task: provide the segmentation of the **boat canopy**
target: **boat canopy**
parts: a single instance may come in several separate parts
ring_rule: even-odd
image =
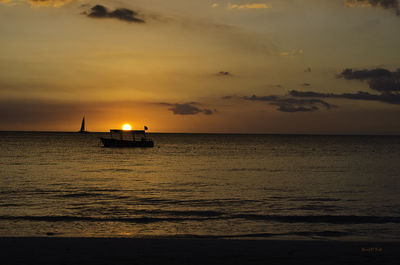
[[[115,129],[111,129],[110,132],[115,133],[130,133],[145,134],[145,130],[127,130]]]

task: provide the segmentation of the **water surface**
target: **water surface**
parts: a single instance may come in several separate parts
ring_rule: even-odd
[[[380,136],[315,136],[261,135],[183,134],[152,134],[156,148],[113,149],[101,147],[98,138],[103,134],[1,132],[0,140],[0,236],[44,236],[133,237],[164,236],[179,237],[183,236],[312,239],[400,240],[400,137]]]

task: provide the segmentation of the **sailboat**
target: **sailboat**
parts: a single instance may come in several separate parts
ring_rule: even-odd
[[[85,115],[82,120],[81,127],[79,132],[82,133],[87,133],[87,131],[85,129]]]

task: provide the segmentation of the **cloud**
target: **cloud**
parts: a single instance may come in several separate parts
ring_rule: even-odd
[[[87,12],[84,14],[91,18],[113,18],[124,21],[128,22],[139,23],[145,23],[145,21],[140,18],[137,17],[138,13],[132,10],[124,8],[120,8],[116,9],[113,11],[108,11],[108,10],[105,6],[99,5],[95,5]]]
[[[381,7],[385,9],[390,9],[395,10],[397,15],[400,15],[399,8],[399,4],[398,0],[344,0],[344,5],[348,7]]]
[[[225,71],[221,71],[216,74],[218,76],[231,76],[233,75],[229,72]]]
[[[368,81],[369,87],[372,90],[380,92],[380,94],[372,94],[368,92],[360,91],[356,93],[344,93],[340,94],[332,93],[322,93],[311,91],[301,91],[293,90],[289,92],[289,95],[296,98],[337,98],[355,100],[375,101],[393,104],[400,104],[400,69],[393,72],[383,68],[377,68],[369,70],[368,69],[358,70],[348,68],[336,77],[348,80]]]
[[[370,70],[365,70],[367,69],[361,70],[355,70],[347,68],[342,73],[338,75],[338,78],[343,78],[347,80],[366,80],[376,78],[388,77],[392,76],[392,72],[388,70],[382,68],[378,68]]]
[[[304,50],[302,49],[290,49],[292,50],[285,51],[281,51],[279,54],[279,55],[284,56],[295,57],[303,54],[304,52]]]
[[[197,114],[202,113],[206,115],[212,115],[215,111],[216,110],[213,111],[209,109],[201,109],[193,105],[200,105],[200,103],[194,102],[189,102],[191,103],[187,103],[181,104],[177,103],[171,104],[173,103],[158,103],[159,105],[170,106],[168,110],[172,111],[174,115],[195,115]]]
[[[311,67],[308,67],[307,70],[306,68],[304,72],[312,72],[312,71]]]
[[[68,3],[78,1],[76,0],[24,0],[25,2],[29,2],[32,6],[37,7],[45,6],[46,7],[60,7]],[[4,3],[8,3],[14,1],[12,0],[0,0],[0,2]]]
[[[366,92],[359,91],[356,93],[345,93],[341,94],[329,93],[321,93],[309,91],[304,92],[300,91],[293,90],[288,93],[294,97],[317,98],[339,98],[355,100],[378,101],[391,104],[400,104],[400,95],[391,93],[377,94],[373,94]]]
[[[232,99],[236,96],[234,95],[228,95],[226,96],[222,96],[221,99],[227,100]]]
[[[304,83],[299,85],[306,87],[310,86],[312,85],[308,83]]]
[[[213,111],[209,109],[204,109],[203,112],[205,115],[212,115],[213,113]]]
[[[377,6],[382,7],[388,9],[396,8],[399,6],[398,1],[399,0],[345,0],[344,3],[345,6],[352,7],[364,7]]]
[[[230,4],[229,2],[228,7],[230,9],[266,9],[270,7],[268,4],[264,3],[259,3],[241,4]]]
[[[345,69],[337,78],[343,78],[347,80],[355,80],[368,81],[369,87],[373,90],[381,92],[400,92],[400,69],[393,72],[386,69],[380,68],[369,70],[361,70]]]
[[[369,81],[369,87],[374,90],[376,91],[385,92],[400,92],[400,78],[392,77],[389,77],[385,78],[373,79]]]
[[[242,99],[253,101],[269,102],[269,105],[278,106],[278,111],[291,113],[298,112],[311,112],[318,111],[321,105],[328,110],[335,106],[328,103],[322,100],[318,99],[302,99],[290,98],[272,95],[268,96],[263,96],[259,97],[259,96],[254,95],[250,97],[242,97]]]

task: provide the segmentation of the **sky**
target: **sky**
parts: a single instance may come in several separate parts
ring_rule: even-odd
[[[156,0],[0,0],[0,130],[57,131],[79,131],[82,116],[86,117],[88,131],[107,131],[129,123],[137,130],[146,125],[153,132],[249,133],[320,134],[400,134],[400,5],[399,0]]]

